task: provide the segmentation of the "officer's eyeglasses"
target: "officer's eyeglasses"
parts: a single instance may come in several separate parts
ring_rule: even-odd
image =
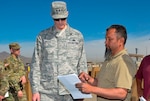
[[[65,18],[62,18],[58,19],[54,19],[54,21],[61,21],[59,20],[63,21],[67,19]]]

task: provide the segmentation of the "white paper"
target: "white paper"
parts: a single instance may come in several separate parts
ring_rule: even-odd
[[[66,88],[70,93],[74,99],[90,98],[92,98],[92,95],[90,94],[85,94],[78,90],[75,86],[75,84],[81,82],[77,75],[75,74],[70,74],[68,75],[58,76],[58,78],[60,81]]]
[[[8,97],[9,97],[9,93],[7,91],[4,96],[5,98]]]
[[[140,99],[140,101],[146,101],[146,99],[142,96],[138,99]]]

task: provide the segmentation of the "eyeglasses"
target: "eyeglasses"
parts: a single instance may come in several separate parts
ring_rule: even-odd
[[[54,21],[61,21],[59,20],[63,21],[67,19],[65,18],[62,18],[58,19],[54,19]]]

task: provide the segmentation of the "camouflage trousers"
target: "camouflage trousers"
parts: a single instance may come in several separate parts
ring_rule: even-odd
[[[17,98],[17,94],[13,94],[9,92],[9,97],[6,98],[1,101],[27,101],[27,97],[26,92],[25,90],[22,90],[23,94],[23,97],[19,98],[18,96]]]
[[[74,100],[71,95],[55,95],[41,94],[40,92],[40,97],[41,97],[40,101],[83,101],[83,99],[79,100]]]

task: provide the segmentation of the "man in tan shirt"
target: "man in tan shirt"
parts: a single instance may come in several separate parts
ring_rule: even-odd
[[[92,93],[97,95],[97,100],[100,101],[130,101],[131,95],[131,91],[132,81],[135,75],[136,69],[135,64],[130,57],[127,52],[125,48],[125,45],[127,37],[127,33],[125,27],[121,25],[111,25],[106,31],[106,38],[105,43],[106,49],[105,56],[105,60],[102,66],[100,71],[97,76],[97,78],[93,78],[87,74],[83,72],[79,75],[80,80],[81,78],[82,83],[77,83],[76,86],[81,92],[86,93]]]

